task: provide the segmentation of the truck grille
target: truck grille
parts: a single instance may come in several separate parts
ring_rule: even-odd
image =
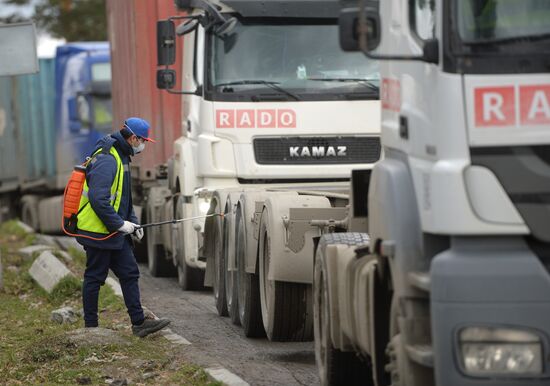
[[[379,160],[381,151],[380,141],[380,137],[285,137],[281,138],[257,138],[253,140],[255,159],[258,164],[343,164],[366,163],[373,163]]]

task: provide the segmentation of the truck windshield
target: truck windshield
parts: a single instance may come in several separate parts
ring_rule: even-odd
[[[211,36],[208,78],[209,86],[215,94],[223,99],[239,96],[249,96],[253,100],[262,100],[262,98],[276,98],[292,100],[361,99],[378,99],[379,75],[378,64],[374,61],[366,61],[362,53],[348,53],[340,50],[338,36],[338,27],[330,20],[322,24],[311,24],[310,21],[287,24],[279,22],[257,24],[239,22],[232,34],[223,38],[216,36]]]
[[[533,42],[537,45],[541,43],[547,44],[550,40],[550,0],[456,0],[456,9],[458,17],[458,31],[461,42],[467,45],[488,44],[500,44],[519,43],[523,44]]]

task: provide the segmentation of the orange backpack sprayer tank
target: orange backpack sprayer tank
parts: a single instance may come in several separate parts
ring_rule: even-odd
[[[64,233],[70,236],[87,238],[88,239],[99,241],[106,240],[118,233],[118,231],[111,233],[104,237],[100,238],[93,237],[86,235],[78,234],[77,220],[82,192],[86,178],[86,168],[91,159],[90,157],[81,165],[76,165],[65,188],[64,194],[63,205],[62,229]]]
[[[76,165],[65,188],[63,204],[63,229],[65,233],[72,232],[74,235],[77,231],[77,218],[81,196],[86,176],[86,165]]]

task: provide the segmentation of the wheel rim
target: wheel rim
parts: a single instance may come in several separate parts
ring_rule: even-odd
[[[269,265],[270,261],[269,250],[269,237],[266,229],[262,236],[263,241],[262,258],[261,276],[262,280],[261,286],[262,292],[262,310],[264,322],[264,326],[267,332],[268,330],[271,310],[270,309],[269,299],[271,299],[272,288],[272,284],[268,278],[269,272]]]
[[[315,267],[315,279],[314,284],[315,288],[314,299],[314,320],[316,321],[314,325],[315,342],[315,349],[316,359],[320,377],[322,384],[327,381],[327,368],[326,364],[327,360],[327,351],[328,343],[327,339],[328,325],[329,320],[328,315],[328,305],[326,304],[324,276],[321,270],[317,267]]]
[[[243,220],[242,213],[240,213],[236,231],[237,233],[237,242],[236,249],[237,253],[236,260],[237,264],[238,280],[238,300],[239,316],[241,323],[244,323],[245,309],[246,309],[245,304],[246,299],[245,290],[246,273],[245,256],[244,250],[245,242],[244,222]]]
[[[233,298],[232,294],[233,290],[233,278],[232,271],[229,270],[229,243],[230,229],[231,223],[228,217],[224,217],[223,224],[223,252],[224,265],[225,285],[226,299],[228,308],[230,309]],[[226,214],[228,211],[226,209]]]
[[[220,288],[221,276],[219,260],[223,257],[221,256],[220,239],[220,220],[216,218],[215,228],[214,247],[215,272],[214,279],[213,287],[214,295],[216,299],[220,297]]]

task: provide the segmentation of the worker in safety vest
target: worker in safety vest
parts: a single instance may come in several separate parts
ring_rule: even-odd
[[[82,293],[85,327],[98,327],[98,301],[100,286],[104,284],[110,268],[120,281],[124,299],[131,321],[134,335],[143,337],[167,326],[171,321],[164,319],[146,319],[141,305],[138,281],[140,273],[133,252],[133,238],[140,240],[143,236],[143,229],[139,228],[138,221],[133,209],[131,190],[131,179],[129,165],[131,158],[144,150],[146,142],[154,142],[149,136],[150,124],[142,119],[133,117],[126,120],[120,131],[104,137],[98,141],[86,168],[86,180],[80,201],[77,224],[79,237],[78,242],[83,245],[86,252],[87,260]],[[116,232],[112,237],[107,236]]]

